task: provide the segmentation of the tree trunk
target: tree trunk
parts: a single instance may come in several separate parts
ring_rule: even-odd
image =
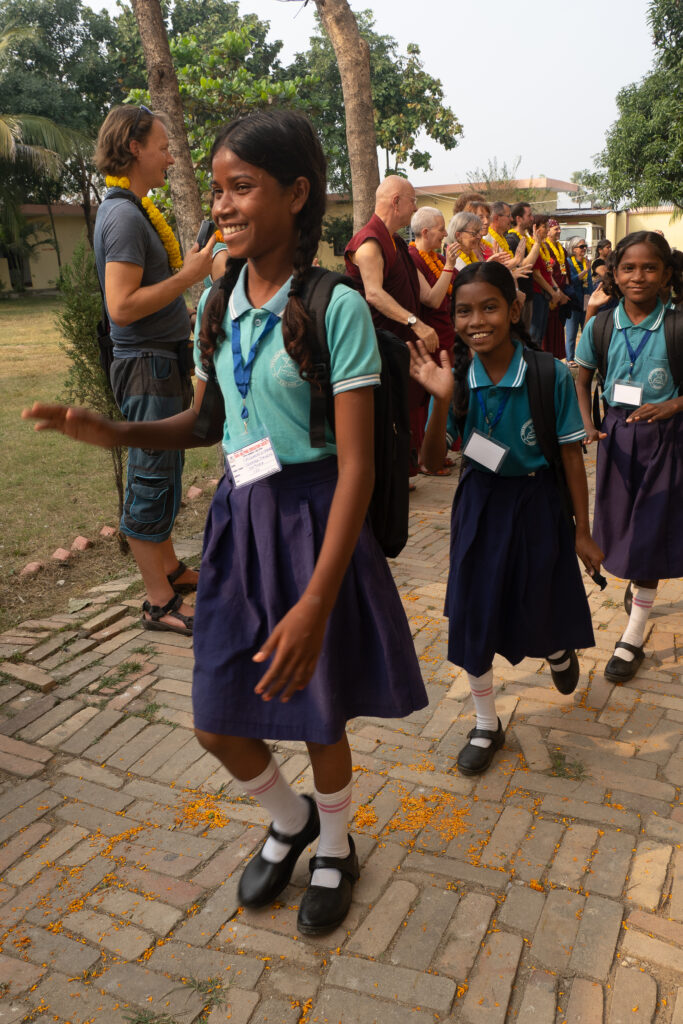
[[[47,210],[52,232],[59,273],[61,274],[62,263],[61,260],[61,254],[59,242],[57,235],[53,213],[52,206],[48,198],[46,202]]]
[[[346,131],[352,187],[354,226],[355,233],[370,219],[375,207],[375,192],[379,183],[379,175],[370,72],[369,46],[361,36],[354,16],[346,0],[314,0],[324,29],[334,48],[341,79],[346,118]]]
[[[153,108],[166,116],[171,149],[176,162],[169,172],[170,190],[180,239],[184,252],[188,252],[194,243],[197,231],[202,218],[201,202],[183,119],[183,112],[176,73],[173,65],[163,16],[159,0],[131,0],[139,31],[147,69],[149,89]]]

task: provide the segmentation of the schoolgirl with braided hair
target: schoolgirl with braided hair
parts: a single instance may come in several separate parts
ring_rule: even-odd
[[[325,204],[326,163],[315,131],[303,114],[279,110],[258,112],[230,123],[212,149],[213,217],[224,237],[230,257],[217,297],[200,299],[195,357],[198,379],[195,409],[155,424],[113,424],[84,411],[37,405],[28,415],[41,420],[38,426],[104,445],[121,444],[121,433],[147,448],[186,447],[201,443],[193,432],[206,390],[210,361],[226,405],[223,443],[227,464],[208,516],[195,613],[193,703],[196,736],[273,818],[266,841],[245,867],[237,890],[244,906],[255,907],[271,903],[287,887],[300,853],[320,835],[309,884],[299,901],[298,927],[304,934],[321,934],[338,926],[347,914],[359,868],[349,827],[352,767],[345,722],[356,716],[402,717],[428,704],[408,624],[386,561],[365,517],[373,487],[373,388],[379,384],[380,361],[368,306],[358,293],[342,284],[334,289],[325,318],[336,423],[323,448],[312,448],[309,439],[311,323],[300,296],[319,241]],[[298,794],[283,777],[265,739],[306,742],[313,770],[314,798]]]
[[[672,249],[659,232],[637,231],[622,239],[608,258],[604,286],[619,302],[610,315],[602,311],[587,323],[578,344],[576,357],[579,367],[577,390],[588,442],[598,442],[593,536],[605,552],[605,567],[616,576],[629,581],[624,600],[629,622],[604,670],[605,678],[619,685],[634,677],[644,658],[644,639],[660,579],[683,577],[683,466],[680,455],[683,448],[683,398],[679,395],[683,374],[670,360],[666,334],[671,330],[679,364],[683,359],[683,312],[674,309],[683,299],[683,253]],[[591,382],[598,366],[603,374],[604,415],[599,429],[591,420]]]
[[[556,478],[537,442],[527,387],[527,365],[522,352],[529,339],[520,323],[521,310],[512,274],[501,264],[491,261],[465,267],[454,283],[456,341],[453,372],[445,359],[439,367],[420,346],[411,344],[411,374],[435,397],[420,457],[427,468],[440,465],[446,445],[460,432],[466,466],[453,502],[449,576],[444,610],[449,620],[448,659],[467,672],[477,721],[457,759],[459,771],[468,776],[484,772],[506,737],[495,707],[492,663],[498,653],[515,665],[525,657],[547,658],[554,686],[563,694],[572,694],[579,681],[579,665],[576,649],[594,646],[589,608],[576,557],[577,553],[591,574],[599,569],[602,553],[591,538],[588,522],[588,493],[581,449],[584,433],[570,370],[556,359],[554,394],[556,429],[576,524],[574,539]]]

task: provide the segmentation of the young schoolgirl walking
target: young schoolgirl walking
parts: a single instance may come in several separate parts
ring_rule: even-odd
[[[599,313],[586,326],[579,341],[576,357],[580,367],[577,390],[588,442],[598,443],[594,529],[595,542],[605,551],[605,567],[616,576],[630,581],[624,601],[629,615],[627,627],[605,669],[605,677],[615,683],[625,683],[635,675],[644,657],[643,646],[648,619],[660,579],[683,577],[683,398],[679,397],[680,371],[670,364],[666,335],[668,318],[677,318],[679,325],[673,333],[675,347],[683,354],[682,315],[661,302],[671,288],[676,303],[683,297],[683,253],[672,251],[664,237],[655,232],[639,231],[622,238],[608,260],[605,284],[620,301],[611,314]],[[604,417],[599,430],[591,421],[591,383],[596,368],[604,368]],[[606,357],[600,358],[600,347],[601,319],[610,315],[612,328],[606,340]]]
[[[492,662],[496,652],[516,664],[526,657],[547,658],[556,689],[570,695],[578,684],[579,668],[576,649],[594,645],[590,612],[576,557],[577,553],[591,574],[598,570],[603,555],[590,536],[587,486],[581,447],[584,434],[571,373],[555,360],[554,402],[557,437],[576,522],[575,540],[556,479],[537,442],[531,412],[523,347],[530,340],[520,322],[520,309],[514,279],[504,266],[491,262],[466,267],[454,281],[455,364],[452,372],[444,359],[439,368],[421,347],[411,346],[411,372],[435,398],[422,449],[422,462],[429,468],[440,465],[447,442],[461,432],[466,465],[453,502],[449,575],[444,609],[449,621],[448,660],[467,671],[477,722],[456,762],[464,775],[483,773],[504,741],[504,731],[495,709]]]
[[[195,614],[193,703],[196,737],[273,817],[267,839],[242,873],[238,892],[244,906],[257,907],[273,902],[288,883],[300,853],[320,835],[316,856],[310,861],[311,881],[300,902],[297,925],[304,934],[320,934],[335,928],[347,914],[359,868],[352,838],[348,835],[353,769],[344,725],[355,716],[402,717],[428,703],[405,615],[386,561],[365,517],[373,487],[373,389],[379,382],[380,362],[370,314],[361,295],[344,286],[335,287],[326,315],[336,433],[327,430],[325,448],[309,446],[311,324],[300,296],[320,238],[326,191],[326,161],[309,120],[294,111],[263,111],[234,121],[222,131],[211,150],[213,214],[231,255],[217,295],[200,300],[196,408],[156,424],[111,423],[83,410],[38,405],[25,415],[40,420],[36,429],[56,429],[78,439],[109,446],[131,436],[144,446],[181,448],[199,444],[193,433],[206,389],[207,365],[212,359],[225,406],[224,448],[227,464],[207,520]],[[311,760],[315,787],[314,798],[297,794],[282,775],[264,739],[305,740]]]

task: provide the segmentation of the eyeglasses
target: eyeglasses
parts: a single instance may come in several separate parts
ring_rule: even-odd
[[[577,249],[587,249],[587,245],[585,244],[581,244],[583,245],[578,245],[574,247]]]
[[[153,116],[153,112],[146,106],[141,104],[138,109],[137,114],[132,126],[129,137],[133,137],[136,131],[142,115],[144,113]]]

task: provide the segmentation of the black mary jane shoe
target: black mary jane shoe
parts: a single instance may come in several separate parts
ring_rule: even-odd
[[[301,934],[313,936],[326,934],[338,927],[344,920],[351,905],[353,886],[358,879],[360,874],[358,860],[352,836],[348,836],[350,852],[346,858],[319,856],[313,857],[308,864],[311,874],[318,868],[331,868],[340,871],[341,879],[337,888],[331,888],[309,884],[302,897],[297,918],[297,928]]]
[[[644,658],[644,651],[642,646],[638,647],[621,640],[615,646],[615,650],[604,670],[604,677],[614,683],[621,684],[629,681],[634,677]],[[621,647],[634,655],[632,662],[619,657],[617,652]]]
[[[561,694],[566,695],[572,694],[575,690],[578,684],[580,675],[580,669],[577,655],[575,650],[569,648],[558,658],[547,658],[551,673],[552,680],[555,687]],[[553,666],[564,662],[569,658],[569,664],[564,670],[556,670]]]
[[[488,747],[482,747],[469,743],[460,751],[457,760],[458,771],[464,775],[476,775],[485,771],[490,765],[497,750],[503,746],[505,739],[505,733],[499,718],[496,731],[475,728],[468,733],[468,739],[482,738],[492,740]]]
[[[238,887],[238,898],[242,906],[249,908],[261,907],[272,903],[286,887],[290,880],[298,859],[304,849],[318,837],[320,830],[320,824],[317,806],[310,796],[304,795],[310,806],[308,822],[302,830],[293,836],[284,834],[272,825],[268,828],[268,835],[290,846],[290,850],[281,862],[275,863],[266,860],[262,855],[263,845],[246,866],[241,876]]]
[[[632,581],[629,581],[626,589],[624,594],[624,598],[623,602],[626,613],[630,616],[632,609],[633,596]]]

